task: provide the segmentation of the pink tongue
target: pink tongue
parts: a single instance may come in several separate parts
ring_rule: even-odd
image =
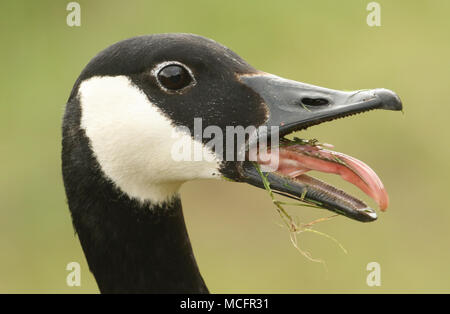
[[[279,153],[279,165],[277,171],[292,177],[296,177],[308,171],[313,170],[340,175],[343,179],[355,185],[376,201],[381,210],[385,212],[389,202],[388,195],[381,181],[375,172],[367,165],[363,162],[353,157],[337,152],[327,150],[317,146],[305,145],[291,145],[291,146],[280,148]]]

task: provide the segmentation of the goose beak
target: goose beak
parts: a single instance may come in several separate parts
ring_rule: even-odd
[[[374,109],[398,110],[402,110],[402,104],[398,96],[392,91],[385,89],[359,90],[357,91],[342,91],[325,88],[308,84],[285,79],[272,75],[241,76],[241,81],[260,95],[267,105],[269,112],[269,120],[266,122],[267,126],[280,126],[280,132],[285,134],[330,120]]]
[[[310,203],[356,220],[363,222],[373,221],[377,219],[377,213],[362,201],[335,187],[304,174],[309,171],[314,170],[339,175],[345,180],[352,183],[373,199],[382,211],[386,210],[389,201],[387,193],[381,181],[376,174],[368,165],[353,157],[330,150],[316,142],[298,139],[295,141],[284,139],[285,135],[331,120],[375,109],[396,110],[402,110],[402,104],[398,96],[392,91],[385,89],[380,89],[349,91],[339,91],[284,79],[273,75],[263,74],[259,75],[244,75],[240,77],[241,82],[260,95],[267,107],[269,117],[265,123],[266,127],[278,127],[279,146],[275,157],[275,149],[270,148],[268,154],[272,154],[278,167],[266,175],[271,188],[275,192],[303,202]],[[254,162],[244,161],[238,178],[233,179],[264,188],[263,179]],[[256,161],[261,166],[266,166],[264,162],[259,154]]]

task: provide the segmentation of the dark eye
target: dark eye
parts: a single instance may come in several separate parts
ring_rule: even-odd
[[[174,64],[165,67],[160,70],[157,76],[160,83],[163,87],[169,90],[175,91],[180,90],[190,85],[193,81],[191,74],[187,70],[187,69],[180,65]]]

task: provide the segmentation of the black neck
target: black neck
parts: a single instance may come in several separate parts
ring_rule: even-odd
[[[73,213],[73,220],[91,270],[95,277],[102,293],[130,292],[143,293],[208,293],[207,289],[197,266],[186,229],[180,199],[176,198],[169,204],[162,206],[143,207],[139,206],[121,206],[121,201],[117,199],[95,208],[90,207],[90,213],[79,215]]]
[[[69,103],[64,123],[62,161],[65,188],[75,230],[78,235],[90,268],[94,275],[102,293],[208,293],[207,288],[202,278],[194,257],[184,220],[180,199],[176,197],[169,202],[160,205],[142,204],[121,193],[104,177],[90,149],[85,134],[79,127],[80,110]]]

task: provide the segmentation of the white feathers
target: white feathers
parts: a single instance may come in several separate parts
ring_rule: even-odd
[[[81,120],[81,126],[90,140],[91,147],[105,175],[119,188],[130,197],[143,201],[160,202],[170,199],[176,193],[183,182],[190,180],[202,178],[219,178],[219,164],[210,151],[211,158],[206,158],[201,161],[177,161],[173,159],[171,153],[173,145],[181,139],[194,146],[194,141],[191,136],[177,131],[168,117],[164,115],[156,105],[152,104],[144,93],[139,89],[124,75],[114,77],[93,77],[81,83],[79,91],[82,115]]]

